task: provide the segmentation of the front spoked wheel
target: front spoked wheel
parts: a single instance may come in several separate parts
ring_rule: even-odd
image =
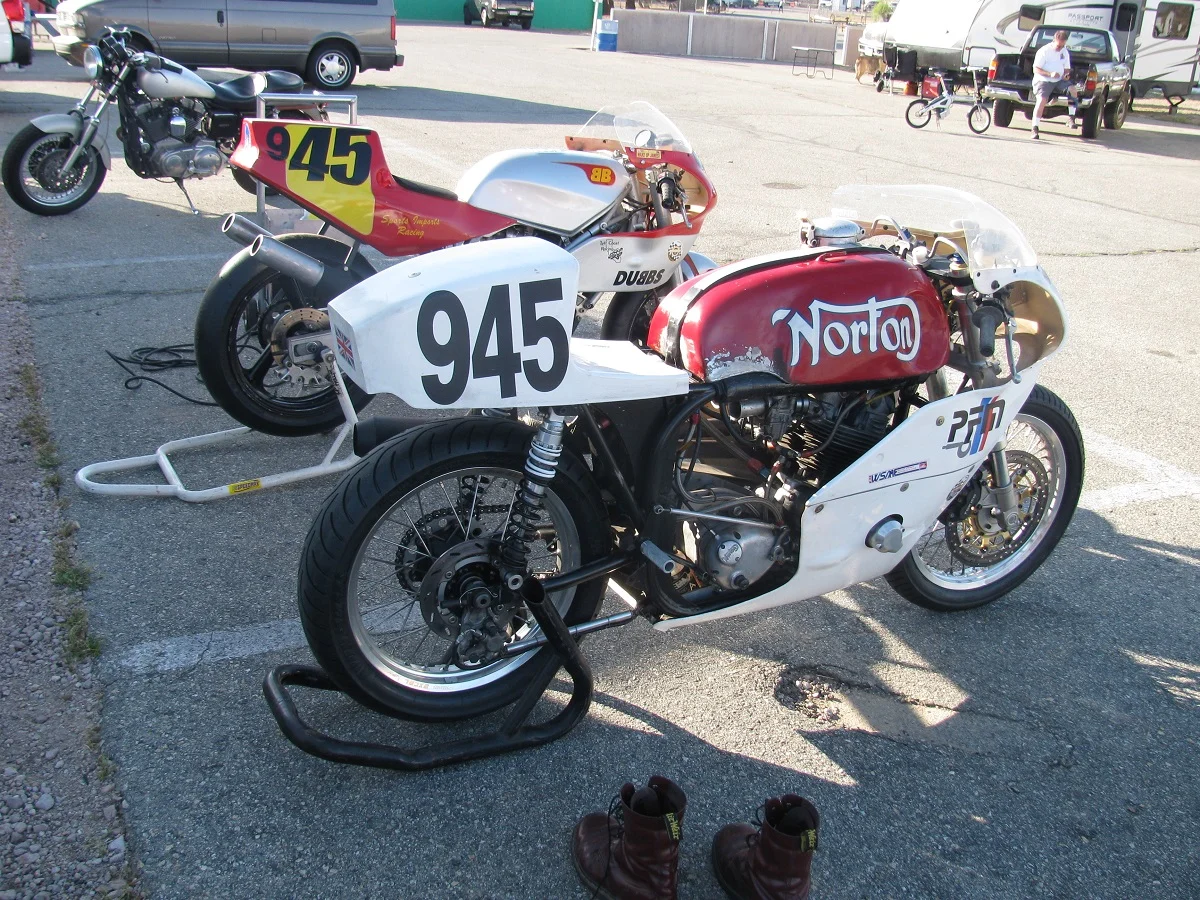
[[[514,701],[539,669],[533,661],[552,650],[544,649],[509,658],[500,655],[504,645],[535,635],[539,628],[518,597],[503,588],[498,562],[499,544],[514,506],[532,430],[509,420],[474,418],[441,422],[411,431],[375,450],[343,480],[321,509],[304,545],[299,583],[300,612],[313,655],[340,687],[365,705],[392,716],[427,721],[459,719],[486,713]],[[533,529],[528,556],[528,574],[539,577],[572,570],[603,555],[611,544],[604,507],[583,464],[564,452]],[[604,582],[602,578],[549,595],[559,613],[568,624],[592,618],[600,606]]]
[[[988,603],[1015,589],[1045,561],[1065,532],[1078,503],[1084,473],[1084,449],[1078,425],[1068,407],[1050,391],[1038,385],[1010,427],[1006,437],[1008,471],[1016,490],[1019,525],[1010,532],[999,513],[994,473],[987,461],[898,567],[886,576],[894,589],[915,604],[938,611],[964,610]]]
[[[933,103],[923,100],[914,100],[909,105],[906,110],[905,116],[906,120],[911,127],[918,129],[925,127],[931,120]]]
[[[63,168],[76,144],[70,135],[58,133],[46,134],[30,123],[16,134],[5,151],[0,170],[6,190],[15,203],[27,211],[44,216],[65,215],[86,204],[99,189],[108,173],[95,146],[84,147],[69,171]]]
[[[987,131],[991,124],[992,116],[987,107],[981,104],[974,105],[968,115],[968,123],[970,130],[976,134],[982,134]]]

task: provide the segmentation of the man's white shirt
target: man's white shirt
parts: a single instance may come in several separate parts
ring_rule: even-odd
[[[1040,82],[1054,82],[1066,76],[1070,71],[1070,56],[1065,47],[1061,50],[1056,49],[1053,43],[1048,43],[1038,50],[1034,59],[1035,70],[1033,80],[1035,85]],[[1059,78],[1048,78],[1037,73],[1038,68],[1057,74]]]

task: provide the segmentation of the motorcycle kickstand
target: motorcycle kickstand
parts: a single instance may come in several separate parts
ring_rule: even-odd
[[[199,209],[194,205],[186,188],[181,178],[176,178],[175,182],[184,195],[186,200],[193,215],[199,216],[201,214]]]

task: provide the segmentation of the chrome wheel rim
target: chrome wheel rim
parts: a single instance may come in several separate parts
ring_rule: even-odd
[[[425,576],[453,550],[503,533],[523,473],[501,468],[475,467],[461,469],[430,479],[400,498],[380,517],[360,547],[351,568],[347,586],[349,625],[357,646],[376,671],[395,684],[429,693],[452,693],[476,689],[500,679],[532,657],[534,651],[475,667],[460,667],[448,659],[454,642],[431,628],[422,616],[421,589],[431,587]],[[529,573],[543,575],[574,569],[580,565],[578,530],[563,502],[550,488],[537,523],[538,537],[530,544]],[[530,615],[524,612],[505,643],[527,638],[540,631]],[[568,612],[576,590],[572,588],[549,595],[562,616]]]
[[[318,77],[326,85],[336,85],[344,81],[349,67],[349,62],[343,53],[336,51],[328,51],[319,58],[317,66]]]
[[[1062,441],[1049,424],[1033,416],[1022,413],[1017,416],[1006,436],[1006,449],[1025,462],[1036,459],[1045,477],[1034,496],[1028,496],[1029,474],[1040,477],[1040,473],[1021,474],[1010,459],[1009,470],[1023,480],[1015,479],[1021,501],[1018,505],[1023,518],[1018,545],[1006,556],[994,564],[984,566],[970,565],[952,551],[952,545],[957,538],[949,529],[961,527],[966,517],[948,525],[939,520],[918,542],[912,554],[917,568],[930,582],[946,590],[965,591],[986,587],[1002,579],[1017,569],[1037,551],[1060,513],[1067,483],[1066,454]],[[1030,523],[1030,513],[1038,518]]]
[[[88,191],[97,177],[99,165],[98,155],[89,148],[81,152],[74,168],[64,178],[59,173],[73,146],[69,137],[61,134],[47,134],[32,143],[20,160],[18,175],[23,192],[38,204],[47,207],[58,207],[70,204]]]

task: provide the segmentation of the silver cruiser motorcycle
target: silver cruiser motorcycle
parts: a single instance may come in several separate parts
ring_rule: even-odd
[[[128,42],[128,31],[109,31],[84,52],[83,63],[92,84],[83,99],[68,113],[39,116],[18,132],[6,150],[0,168],[6,191],[19,207],[41,216],[63,215],[82,207],[97,193],[110,167],[105,112],[115,103],[121,120],[117,135],[122,142],[126,162],[140,178],[172,178],[184,194],[193,213],[199,213],[188,196],[184,180],[219,174],[238,142],[243,118],[254,113],[256,97],[262,93],[300,93],[304,80],[289,72],[277,71],[241,76],[222,82],[210,82],[173,61],[148,52],[135,51]],[[291,117],[325,119],[324,112],[315,102],[312,107],[288,112]],[[247,173],[233,169],[234,177],[243,188],[254,193],[256,183]]]
[[[571,335],[580,263],[561,247],[525,236],[440,250],[392,267],[347,290],[328,305],[332,339],[322,354],[365,392],[395,394],[413,407],[451,411],[475,407],[537,408],[537,416],[448,418],[423,424],[379,445],[348,473],[318,511],[302,552],[298,589],[302,622],[314,656],[337,686],[370,708],[405,719],[448,720],[483,713],[515,700],[552,652],[539,622],[580,635],[645,616],[658,631],[773,609],[884,576],[903,598],[933,610],[964,610],[997,600],[1043,565],[1073,518],[1083,481],[1084,448],[1076,421],[1064,402],[1038,383],[1043,367],[1065,339],[1066,315],[1057,291],[1015,224],[977,197],[940,187],[842,187],[834,197],[834,218],[810,222],[803,248],[720,267],[676,287],[652,313],[644,346]],[[606,582],[632,608],[600,617]]]

